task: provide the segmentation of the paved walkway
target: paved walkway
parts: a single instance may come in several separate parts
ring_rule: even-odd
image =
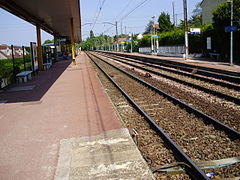
[[[192,58],[186,61],[182,58],[176,57],[168,57],[160,56],[150,55],[135,53],[128,53],[116,52],[114,53],[126,54],[140,56],[148,57],[165,60],[170,61],[174,61],[182,63],[190,64],[200,66],[212,68],[218,69],[231,71],[236,72],[240,72],[240,66],[238,65],[236,65],[230,66],[229,63],[223,62],[210,61],[205,59],[202,59]]]
[[[53,179],[58,159],[59,143],[61,139],[83,136],[89,136],[96,135],[104,131],[121,128],[120,122],[117,118],[111,104],[102,87],[92,67],[86,59],[86,55],[82,53],[77,59],[78,68],[70,68],[70,61],[62,61],[55,64],[49,71],[41,72],[30,81],[24,84],[11,86],[3,92],[0,92],[0,102],[6,102],[0,104],[0,180],[49,180]]]

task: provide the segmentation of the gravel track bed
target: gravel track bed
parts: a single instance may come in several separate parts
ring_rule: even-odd
[[[191,83],[195,85],[200,85],[198,86],[204,87],[208,89],[216,91],[221,93],[224,94],[240,99],[240,92],[233,89],[230,89],[226,87],[223,87],[219,85],[211,84],[211,83],[200,80],[199,80],[189,77],[166,71],[157,68],[146,66],[148,65],[142,65],[136,62],[130,62],[126,60],[121,59],[121,61],[126,62],[143,67],[148,68],[150,70],[152,70],[160,73],[166,75],[182,80],[187,81],[185,82]]]
[[[120,86],[124,88],[127,93],[135,99],[137,103],[142,103],[142,107],[164,130],[194,161],[215,160],[232,157],[240,156],[240,151],[239,140],[232,141],[228,137],[224,132],[213,129],[215,128],[211,125],[205,125],[201,119],[197,118],[192,114],[187,113],[185,110],[180,108],[172,103],[166,99],[160,96],[154,92],[136,82],[125,75],[123,75],[118,71],[113,69],[104,63],[103,62],[99,62],[104,69],[111,74],[114,80],[118,82]],[[233,170],[233,174],[227,174],[226,168],[218,169],[219,177],[233,177],[240,176],[240,172],[238,170],[240,165],[239,163],[232,166]]]
[[[96,66],[92,63],[102,84],[104,88],[115,108],[122,121],[124,126],[130,129],[134,129],[138,133],[137,138],[138,147],[151,169],[152,169],[168,164],[177,162],[174,157],[171,151],[167,149],[164,145],[164,143],[160,137],[150,128],[148,124],[144,119],[128,102],[119,91],[108,79]],[[176,174],[176,175],[161,173],[154,173],[154,177],[158,180],[159,179],[174,179],[172,180],[190,179],[188,175],[184,174]]]
[[[191,72],[186,71],[178,69],[171,67],[166,67],[168,66],[154,64],[154,65],[165,68],[165,69],[174,70],[176,71],[185,73],[191,75],[189,74],[194,74],[199,77],[202,77],[217,81],[221,82],[225,82],[226,83],[235,85],[240,87],[240,85],[237,83],[226,81],[228,80],[218,79],[213,77],[209,77],[199,74],[195,74],[194,70]],[[120,57],[126,59],[126,60],[130,60],[134,61],[138,63],[139,61],[135,59],[125,57],[109,54],[105,53],[107,54],[101,52],[101,53],[110,57],[112,56],[113,57],[118,58]],[[151,65],[152,65],[152,63],[144,62]],[[170,72],[168,71],[166,70],[166,72]]]
[[[156,75],[152,75],[152,78],[148,78],[144,77],[145,71],[139,70],[132,70],[131,66],[125,65],[121,63],[114,61],[113,61],[115,65],[122,65],[121,67],[125,69],[127,71],[141,78],[162,90],[183,101],[191,105],[205,113],[211,116],[232,128],[237,130],[240,131],[240,125],[239,121],[240,117],[240,106],[236,105],[236,104],[219,98],[208,94],[193,88],[189,87],[168,79],[160,77]]]

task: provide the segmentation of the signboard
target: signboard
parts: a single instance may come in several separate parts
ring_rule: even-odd
[[[190,33],[193,34],[201,34],[201,29],[199,28],[190,28]]]
[[[155,34],[150,36],[152,37],[150,38],[157,38],[159,37]]]
[[[237,30],[237,26],[226,26],[225,28],[225,32],[236,32]]]
[[[38,65],[37,50],[37,46],[35,42],[30,42],[31,57],[32,63],[32,71],[34,72],[38,71]]]
[[[131,42],[130,38],[129,40],[125,40],[128,42]]]
[[[211,37],[207,37],[207,49],[209,49],[210,51],[211,47]]]

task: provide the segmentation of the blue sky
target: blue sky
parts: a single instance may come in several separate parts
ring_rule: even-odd
[[[82,24],[90,23],[94,23],[94,18],[98,12],[97,8],[99,3],[105,2],[100,13],[95,26],[87,24],[82,27],[82,35],[84,39],[89,35],[89,31],[93,28],[94,33],[98,35],[111,27],[111,25],[105,24],[105,25],[100,23],[104,22],[108,22],[115,23],[115,21],[118,21],[125,15],[137,6],[137,5],[144,0],[81,0],[81,8]],[[162,12],[166,12],[172,15],[172,2],[176,3],[175,4],[175,14],[177,14],[178,20],[182,19],[183,15],[183,0],[147,0],[145,3],[124,19],[122,20],[122,32],[125,33],[125,27],[128,34],[130,32],[139,33],[143,32],[147,23],[148,23],[152,16],[158,16]],[[29,23],[11,14],[0,8],[0,44],[17,45],[23,45],[28,46],[30,41],[36,41],[35,27]],[[188,13],[191,17],[191,13],[197,3],[202,0],[188,0]],[[42,31],[42,42],[47,39],[52,39],[53,37],[49,34]],[[111,35],[115,35],[115,28],[113,27],[105,34]],[[121,23],[118,22],[119,33],[121,33]]]

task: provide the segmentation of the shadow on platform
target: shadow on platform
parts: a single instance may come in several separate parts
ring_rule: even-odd
[[[4,89],[0,94],[0,103],[12,103],[27,102],[40,101],[41,99],[45,94],[61,75],[68,67],[71,63],[71,61],[69,60],[63,60],[65,61],[60,61],[54,64],[52,68],[47,71],[42,71],[38,74],[31,80],[26,83],[17,84],[13,84]]]

